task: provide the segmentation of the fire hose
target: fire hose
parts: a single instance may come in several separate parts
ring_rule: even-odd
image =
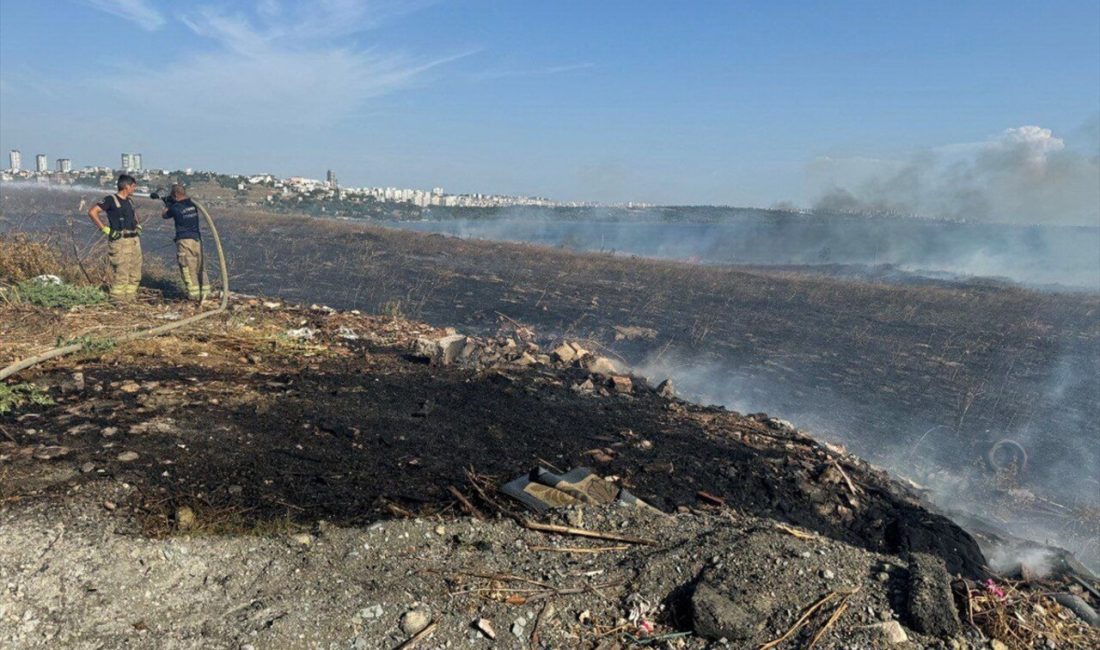
[[[119,344],[157,336],[192,324],[215,315],[226,312],[228,306],[229,290],[229,282],[225,255],[215,223],[205,208],[198,201],[192,201],[202,215],[213,237],[218,256],[221,275],[222,293],[219,306],[215,309],[199,313],[181,320],[148,329],[133,331],[111,339],[115,344]],[[85,350],[85,343],[75,343],[54,348],[45,352],[15,362],[0,370],[0,380],[3,380],[21,371],[48,360]]]

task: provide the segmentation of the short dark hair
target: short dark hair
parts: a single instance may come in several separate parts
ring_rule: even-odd
[[[185,186],[181,184],[177,183],[171,187],[171,195],[173,199],[180,200],[184,199],[187,195]]]
[[[136,185],[136,180],[133,176],[126,174],[121,174],[118,178],[117,182],[117,186],[118,190],[122,190],[132,185]]]

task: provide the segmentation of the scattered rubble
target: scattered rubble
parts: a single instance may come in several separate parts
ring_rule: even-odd
[[[1030,595],[1022,583],[998,585],[1006,599],[975,581],[984,569],[974,541],[869,465],[766,414],[747,416],[678,401],[670,381],[656,387],[574,342],[560,343],[547,355],[527,332],[476,337],[410,322],[258,301],[238,304],[230,320],[199,336],[163,339],[82,364],[82,389],[64,391],[56,381],[57,406],[26,414],[0,444],[0,494],[7,498],[0,524],[0,579],[0,646],[326,647],[393,648],[431,637],[430,646],[614,647],[645,643],[662,647],[922,647],[985,648],[977,629],[1000,644],[1040,629],[1037,642],[1082,649],[1100,639],[1072,612],[1095,606],[1091,593],[1079,589],[1072,600]],[[529,514],[507,496],[504,481],[537,462],[548,475],[529,482],[569,496],[567,507]],[[284,343],[297,330],[309,330],[309,347]],[[602,476],[562,471],[595,462]],[[67,454],[44,452],[64,438]]]

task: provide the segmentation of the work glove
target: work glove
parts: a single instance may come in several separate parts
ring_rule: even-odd
[[[110,234],[110,227],[108,226],[102,226],[100,229],[103,234],[109,236]]]
[[[139,235],[141,234],[143,230],[142,225],[138,224],[137,226],[136,224],[136,231]]]

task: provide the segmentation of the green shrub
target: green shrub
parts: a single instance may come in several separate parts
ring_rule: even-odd
[[[32,280],[25,280],[4,291],[5,298],[14,303],[22,303],[51,308],[70,308],[77,305],[97,304],[107,301],[107,295],[97,287],[81,285],[57,284]]]
[[[28,383],[20,383],[18,384],[0,384],[0,415],[5,415],[26,404],[42,406],[48,406],[54,403],[45,390],[37,385]]]

